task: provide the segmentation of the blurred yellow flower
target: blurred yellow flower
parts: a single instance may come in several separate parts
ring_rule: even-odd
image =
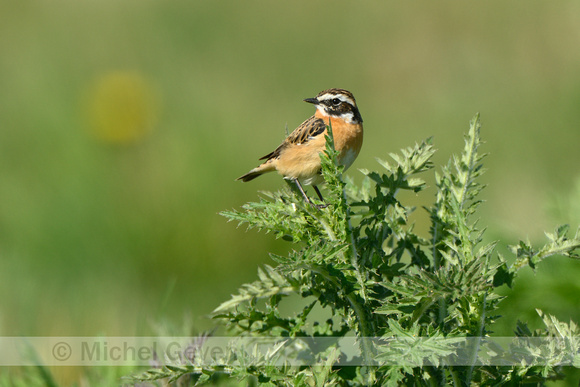
[[[150,132],[156,123],[158,112],[158,105],[155,93],[149,82],[137,72],[129,71],[124,72],[116,71],[107,73],[97,79],[94,85],[89,91],[88,102],[88,112],[90,125],[94,133],[99,139],[113,143],[129,143],[141,138]]]

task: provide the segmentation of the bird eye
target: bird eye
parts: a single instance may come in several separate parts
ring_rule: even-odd
[[[332,104],[336,106],[339,105],[340,105],[341,101],[340,99],[336,98],[335,98],[331,101],[332,103]]]

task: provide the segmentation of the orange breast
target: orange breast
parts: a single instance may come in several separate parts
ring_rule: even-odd
[[[363,128],[362,123],[354,124],[345,122],[345,121],[339,118],[331,117],[320,117],[328,123],[329,119],[331,124],[335,145],[335,149],[340,152],[339,161],[347,169],[350,167],[358,155],[362,146],[363,138]]]
[[[286,177],[299,179],[307,184],[314,183],[314,179],[319,178],[320,164],[320,158],[319,154],[325,150],[326,144],[325,137],[326,132],[302,144],[292,144],[285,148],[275,162],[275,167],[278,172]],[[359,154],[362,145],[363,135],[363,129],[362,124],[350,124],[341,119],[330,118],[336,150],[340,152],[339,159],[340,164],[345,166],[345,169],[351,165]],[[320,115],[317,110],[316,117],[324,120],[328,126],[329,117]]]

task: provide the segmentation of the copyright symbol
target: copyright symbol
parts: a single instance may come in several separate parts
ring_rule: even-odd
[[[65,361],[69,359],[72,353],[72,349],[70,345],[68,343],[64,342],[59,342],[53,346],[52,352],[53,356],[56,360],[63,361]]]

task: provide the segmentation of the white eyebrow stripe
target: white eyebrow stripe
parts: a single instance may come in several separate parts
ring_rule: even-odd
[[[353,106],[355,106],[355,101],[350,98],[349,97],[342,94],[333,94],[327,93],[317,98],[320,100],[328,100],[332,99],[337,98],[344,102],[348,103]]]

